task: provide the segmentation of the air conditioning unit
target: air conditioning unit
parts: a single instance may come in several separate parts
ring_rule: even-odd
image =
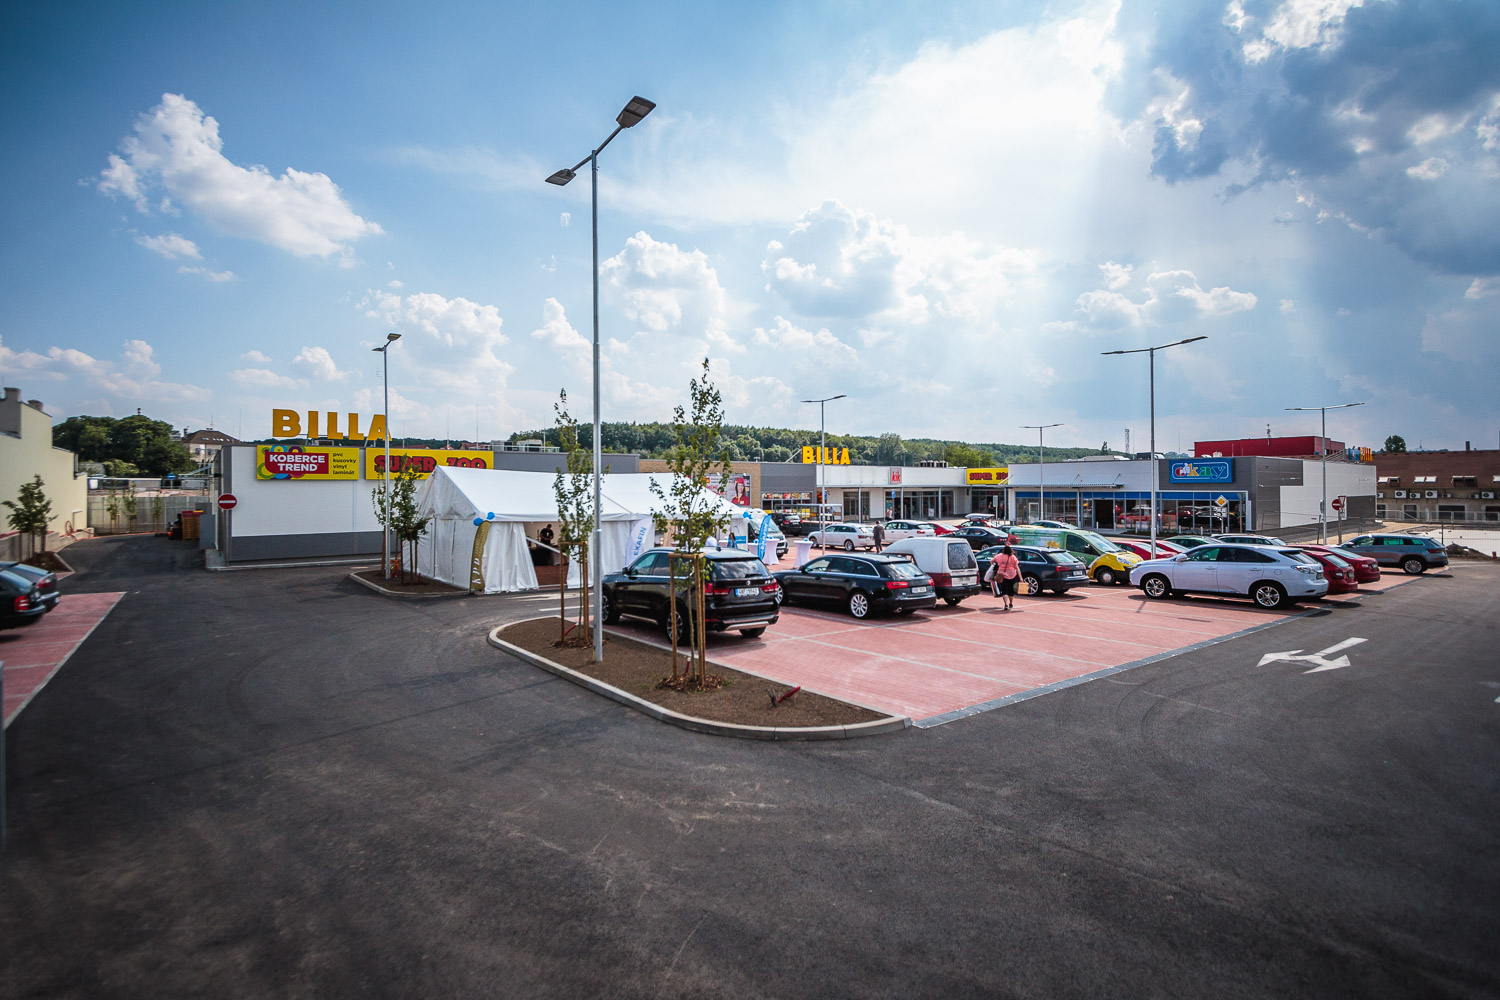
[[[1482,492],[1480,495],[1482,499],[1490,500],[1495,499],[1496,495],[1494,492]]]
[[[1441,498],[1452,498],[1453,494],[1448,491],[1442,491],[1440,494]]]
[[[1395,490],[1393,493],[1394,498],[1401,499],[1405,499],[1407,496],[1407,491],[1403,490]]]
[[[1438,499],[1438,491],[1434,490],[1426,490],[1425,493],[1425,498],[1430,499]]]

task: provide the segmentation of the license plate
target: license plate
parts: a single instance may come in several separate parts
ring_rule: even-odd
[[[955,575],[954,579],[961,585],[974,584],[977,580],[977,574],[973,575]]]
[[[757,587],[743,587],[734,589],[734,596],[743,597],[758,596],[761,592],[761,588]]]
[[[909,591],[913,594],[924,594],[928,592],[929,588],[925,586],[911,587]]]

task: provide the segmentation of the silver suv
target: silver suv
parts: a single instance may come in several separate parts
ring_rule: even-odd
[[[1320,563],[1296,548],[1210,542],[1173,557],[1144,561],[1132,569],[1130,581],[1152,599],[1164,599],[1176,593],[1199,593],[1248,597],[1265,609],[1280,609],[1301,600],[1321,597],[1327,593],[1329,586]]]
[[[1417,575],[1431,568],[1446,567],[1449,563],[1448,555],[1441,543],[1429,537],[1400,534],[1369,534],[1359,536],[1341,546],[1357,554],[1374,558],[1383,566],[1400,566],[1406,574]]]

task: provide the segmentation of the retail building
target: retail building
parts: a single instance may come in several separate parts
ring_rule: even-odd
[[[1462,451],[1380,453],[1376,456],[1379,466],[1376,499],[1376,516],[1392,520],[1411,521],[1500,521],[1500,450],[1474,450],[1467,448]]]

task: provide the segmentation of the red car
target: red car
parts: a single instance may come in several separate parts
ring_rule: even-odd
[[[1151,544],[1149,538],[1143,540],[1134,538],[1112,537],[1109,540],[1118,546],[1136,554],[1143,559],[1161,558],[1177,555],[1187,550],[1183,547],[1163,539],[1157,539],[1157,554],[1153,556],[1151,552]]]
[[[1319,548],[1302,548],[1308,556],[1316,560],[1323,567],[1328,583],[1328,595],[1357,592],[1358,586],[1354,567],[1337,555],[1324,551]]]
[[[933,528],[935,535],[940,536],[949,534],[954,530],[952,526],[947,524],[930,521],[917,522],[922,526]]]
[[[1351,564],[1355,572],[1355,578],[1358,583],[1378,582],[1381,578],[1381,570],[1378,561],[1373,558],[1358,554],[1334,545],[1309,544],[1301,547],[1313,554],[1320,552],[1330,553]]]

